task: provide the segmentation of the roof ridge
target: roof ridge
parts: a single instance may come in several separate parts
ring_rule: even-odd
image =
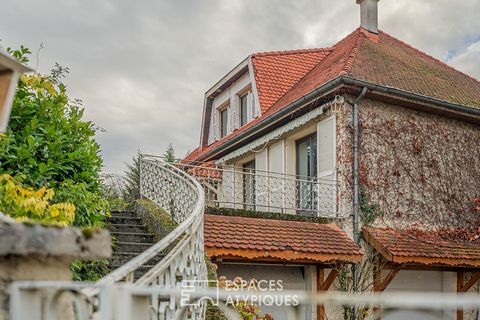
[[[325,48],[319,48],[299,49],[289,50],[271,51],[259,52],[251,54],[252,57],[262,56],[275,55],[284,55],[299,54],[312,53],[330,51],[330,52],[334,49],[331,47],[327,47]]]
[[[366,36],[359,28],[356,37],[355,42],[345,62],[345,64],[341,71],[340,70],[339,75],[347,75],[351,73],[353,66],[354,63],[357,57],[359,50],[358,48],[361,40],[363,39],[362,34],[365,38]]]
[[[277,100],[272,106],[274,106],[285,96],[292,90],[296,88],[299,84],[305,78],[310,74],[331,55],[339,43],[352,36],[355,36],[355,33],[358,33],[357,35],[357,39],[355,39],[355,43],[354,47],[356,48],[357,43],[359,36],[358,34],[362,33],[361,31],[360,33],[360,28],[357,28],[346,36],[341,39],[331,47],[332,49],[327,56],[323,59],[301,78],[288,90],[280,97]],[[352,65],[356,57],[356,53],[358,52],[358,48],[354,55],[355,56],[351,59],[350,58],[351,54],[347,60],[347,64],[349,59],[351,60],[351,63]],[[351,65],[348,71],[349,73],[351,70]],[[341,71],[339,75],[342,75]],[[344,67],[342,70],[346,69]]]
[[[379,33],[383,34],[385,36],[389,37],[394,40],[406,46],[415,51],[423,56],[433,60],[450,69],[460,73],[477,82],[480,83],[480,80],[453,67],[449,65],[443,61],[409,44],[404,41],[397,38],[382,30],[379,30]]]

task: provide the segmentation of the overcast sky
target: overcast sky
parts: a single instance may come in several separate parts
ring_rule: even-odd
[[[36,51],[42,42],[38,71],[47,73],[56,62],[71,68],[67,83],[70,96],[83,99],[87,118],[106,130],[98,133],[97,138],[101,145],[106,172],[122,173],[125,164],[138,149],[143,152],[161,154],[169,143],[173,143],[178,157],[183,156],[198,145],[204,92],[232,68],[252,52],[331,46],[359,25],[359,9],[354,0],[111,0],[12,0],[2,0],[0,12],[0,45],[4,47],[25,45]],[[480,75],[480,0],[380,0],[379,5],[379,23],[381,29],[479,79]]]

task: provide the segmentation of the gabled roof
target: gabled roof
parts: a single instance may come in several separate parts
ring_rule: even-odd
[[[204,221],[205,245],[207,253],[211,256],[229,259],[246,259],[260,261],[318,262],[323,263],[346,262],[360,262],[363,252],[339,227],[333,224],[325,224],[309,222],[291,221],[206,214]]]
[[[376,228],[371,227],[363,229],[363,234],[365,239],[375,250],[379,252],[386,261],[398,264],[432,265],[462,267],[466,266],[473,267],[480,267],[480,247],[478,242],[458,241],[449,240],[439,234],[432,231],[424,231],[415,229],[405,230],[397,230],[389,228]]]
[[[272,109],[278,110],[329,81],[339,76],[346,76],[380,85],[386,86],[433,98],[480,109],[480,82],[472,77],[465,74],[399,40],[382,31],[376,36],[363,29],[359,28],[336,44],[330,54],[324,59],[303,78],[286,94],[276,102]]]
[[[311,49],[273,52],[257,53],[252,55],[252,62],[262,113],[266,112],[271,106],[319,63],[332,51],[328,48],[321,48],[317,49]]]
[[[397,39],[382,31],[378,35],[359,28],[330,48],[252,54],[252,63],[262,114],[249,123],[207,147],[197,151],[196,159],[221,145],[226,141],[255,125],[308,94],[339,77],[347,77],[382,86],[388,87],[450,103],[461,105],[476,110],[480,110],[480,82],[472,77],[465,74]]]

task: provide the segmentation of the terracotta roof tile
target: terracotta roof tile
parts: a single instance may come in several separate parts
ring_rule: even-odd
[[[259,98],[261,109],[263,114],[282,96],[296,83],[329,54],[332,49],[326,48],[321,48],[317,49],[312,49],[274,52],[258,53],[252,55],[252,60]]]
[[[207,253],[211,256],[234,258],[243,258],[255,260],[273,260],[313,262],[359,262],[363,253],[345,233],[340,228],[333,224],[322,224],[318,223],[251,218],[233,216],[211,215],[205,214],[205,244]]]
[[[378,37],[359,28],[330,48],[253,54],[252,59],[262,114],[246,125],[200,151],[189,154],[190,159],[196,159],[235,136],[328,82],[340,76],[345,76],[374,83],[449,102],[480,109],[480,82],[472,77],[465,74],[399,40],[380,30]]]
[[[434,232],[415,230],[396,230],[388,228],[364,228],[363,233],[365,240],[380,253],[387,261],[395,263],[404,264],[440,265],[455,266],[469,266],[480,267],[480,247],[477,243],[459,242],[451,240],[447,240]]]

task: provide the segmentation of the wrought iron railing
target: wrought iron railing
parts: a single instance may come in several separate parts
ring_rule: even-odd
[[[182,163],[177,166],[193,176],[204,188],[207,206],[231,208],[304,215],[322,217],[339,217],[342,215],[338,212],[337,197],[337,182],[332,174],[329,178],[312,177],[259,170],[242,167],[219,165],[211,163],[201,163],[192,164]]]
[[[179,225],[165,237],[145,251],[96,282],[96,286],[85,290],[86,295],[93,298],[99,294],[98,288],[105,285],[121,282],[132,282],[136,285],[143,286],[156,286],[173,288],[178,287],[183,280],[201,281],[206,280],[207,274],[205,262],[203,228],[204,193],[202,188],[197,181],[183,171],[165,162],[160,158],[146,155],[142,155],[140,165],[140,190],[141,196],[152,201],[169,213]],[[177,314],[185,312],[177,301],[172,300],[168,297],[158,296],[156,301],[151,300],[151,311],[154,315],[151,319],[177,319]],[[152,267],[141,277],[134,281],[134,272],[158,255],[167,253],[165,257]],[[192,319],[202,317],[203,307],[195,308],[190,307],[188,313]]]

